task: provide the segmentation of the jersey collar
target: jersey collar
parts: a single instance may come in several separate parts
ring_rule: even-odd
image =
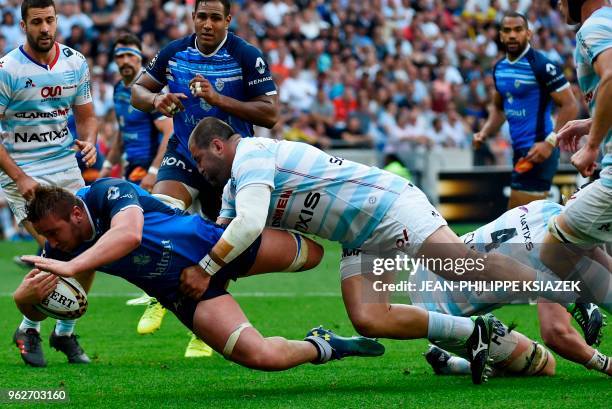
[[[96,228],[92,218],[89,210],[85,202],[85,201],[80,198],[79,199],[83,205],[87,213],[89,222],[91,226],[92,230],[92,235],[90,238],[86,240],[86,242],[90,242],[94,240],[96,237]]]
[[[207,57],[211,57],[215,55],[225,44],[227,40],[228,36],[228,35],[227,31],[226,34],[224,38],[217,48],[211,53],[210,54],[206,54],[202,52],[199,48],[197,44],[197,35],[194,35],[194,46],[195,48],[202,56]]]
[[[506,60],[507,60],[509,64],[514,64],[521,60],[529,51],[531,48],[530,44],[528,42],[527,46],[523,52],[514,60],[513,61],[509,59],[508,55],[506,53]]]
[[[23,45],[22,44],[19,48],[20,50],[30,61],[46,70],[51,70],[56,64],[59,58],[60,51],[59,46],[57,42],[56,41],[54,45],[56,53],[56,54],[53,60],[50,65],[45,65],[41,64],[28,54],[25,50]]]

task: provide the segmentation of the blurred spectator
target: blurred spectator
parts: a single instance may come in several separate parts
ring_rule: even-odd
[[[0,33],[5,39],[6,43],[3,48],[0,48],[0,52],[6,53],[22,44],[25,40],[25,36],[19,25],[19,23],[11,10],[4,10],[2,13],[2,23],[0,26]]]

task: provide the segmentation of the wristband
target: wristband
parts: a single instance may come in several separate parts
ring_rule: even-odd
[[[557,135],[555,132],[551,132],[544,140],[552,146],[555,147],[557,146]]]
[[[148,173],[153,174],[151,175],[156,175],[158,174],[159,168],[154,166],[150,166],[148,169]]]
[[[105,160],[103,163],[102,167],[105,169],[110,169],[114,166],[109,160]]]
[[[207,273],[211,276],[215,274],[223,267],[218,264],[207,254],[202,260],[198,263],[200,267],[202,267],[205,271]]]

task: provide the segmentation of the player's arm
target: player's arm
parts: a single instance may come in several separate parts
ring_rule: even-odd
[[[269,185],[263,184],[250,184],[237,191],[235,205],[236,214],[227,227],[219,240],[207,255],[198,263],[209,275],[213,275],[247,249],[261,234],[265,226],[268,213],[268,209],[271,198],[271,189]]]
[[[157,174],[166,151],[169,139],[173,132],[173,118],[162,118],[154,121],[154,124],[157,130],[162,133],[162,139],[160,143],[155,156],[148,169],[147,174],[141,181],[140,186],[147,191],[152,191],[157,179]]]
[[[473,144],[475,148],[479,148],[482,143],[488,138],[496,134],[499,130],[506,120],[505,114],[503,108],[503,100],[501,95],[496,89],[493,94],[492,101],[488,108],[489,115],[488,118],[480,132],[475,134],[473,140]]]
[[[138,77],[131,89],[131,104],[136,108],[142,111],[147,112],[157,111],[168,117],[173,117],[177,112],[185,110],[181,100],[188,97],[181,93],[163,93],[164,84],[156,79],[146,71]]]
[[[586,142],[589,150],[593,150],[598,151],[600,145],[612,126],[612,115],[609,114],[612,112],[612,48],[609,48],[597,56],[593,66],[596,73],[600,78],[600,81],[596,97],[596,106],[595,111],[592,116],[593,120],[591,126]]]
[[[542,135],[540,139],[536,141],[529,151],[524,160],[534,163],[541,163],[550,157],[556,145],[556,133],[568,122],[574,119],[578,112],[578,107],[572,91],[568,82],[561,90],[550,93],[551,98],[558,108],[556,121],[555,123],[554,132],[549,135]]]
[[[98,125],[92,102],[80,105],[74,105],[73,109],[74,111],[78,138],[75,142],[78,148],[81,152],[83,156],[83,162],[88,166],[94,165],[96,161],[96,144],[98,128]]]
[[[106,177],[110,174],[112,167],[121,162],[121,157],[124,151],[124,144],[121,130],[120,132],[119,130],[116,135],[112,145],[108,153],[104,162],[100,177]]]
[[[26,174],[13,160],[3,144],[0,143],[0,167],[16,184],[20,194],[27,200],[31,200],[34,196],[35,189],[39,185],[34,179]]]

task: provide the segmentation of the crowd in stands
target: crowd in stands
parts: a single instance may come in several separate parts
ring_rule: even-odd
[[[310,0],[234,0],[232,4],[231,30],[263,51],[271,68],[282,102],[281,121],[271,130],[257,128],[257,135],[308,142],[323,148],[346,147],[375,149],[381,158],[408,151],[417,152],[442,147],[471,149],[471,135],[481,128],[494,87],[492,69],[495,61],[504,55],[498,36],[498,25],[505,11],[518,11],[526,14],[533,34],[532,45],[562,66],[568,79],[575,84],[575,69],[572,55],[575,44],[575,30],[565,25],[557,9],[557,0]],[[118,33],[129,30],[143,40],[143,54],[148,61],[167,43],[193,32],[191,12],[195,0],[56,0],[59,19],[58,40],[82,52],[90,63],[95,109],[101,119],[100,140],[102,153],[116,133],[112,100],[113,86],[119,79],[116,66],[112,61],[112,44]],[[0,0],[0,57],[22,43],[26,39],[19,26],[21,0]],[[512,155],[506,127],[473,157],[476,164],[508,164]],[[587,113],[580,92],[574,84],[583,117]]]

